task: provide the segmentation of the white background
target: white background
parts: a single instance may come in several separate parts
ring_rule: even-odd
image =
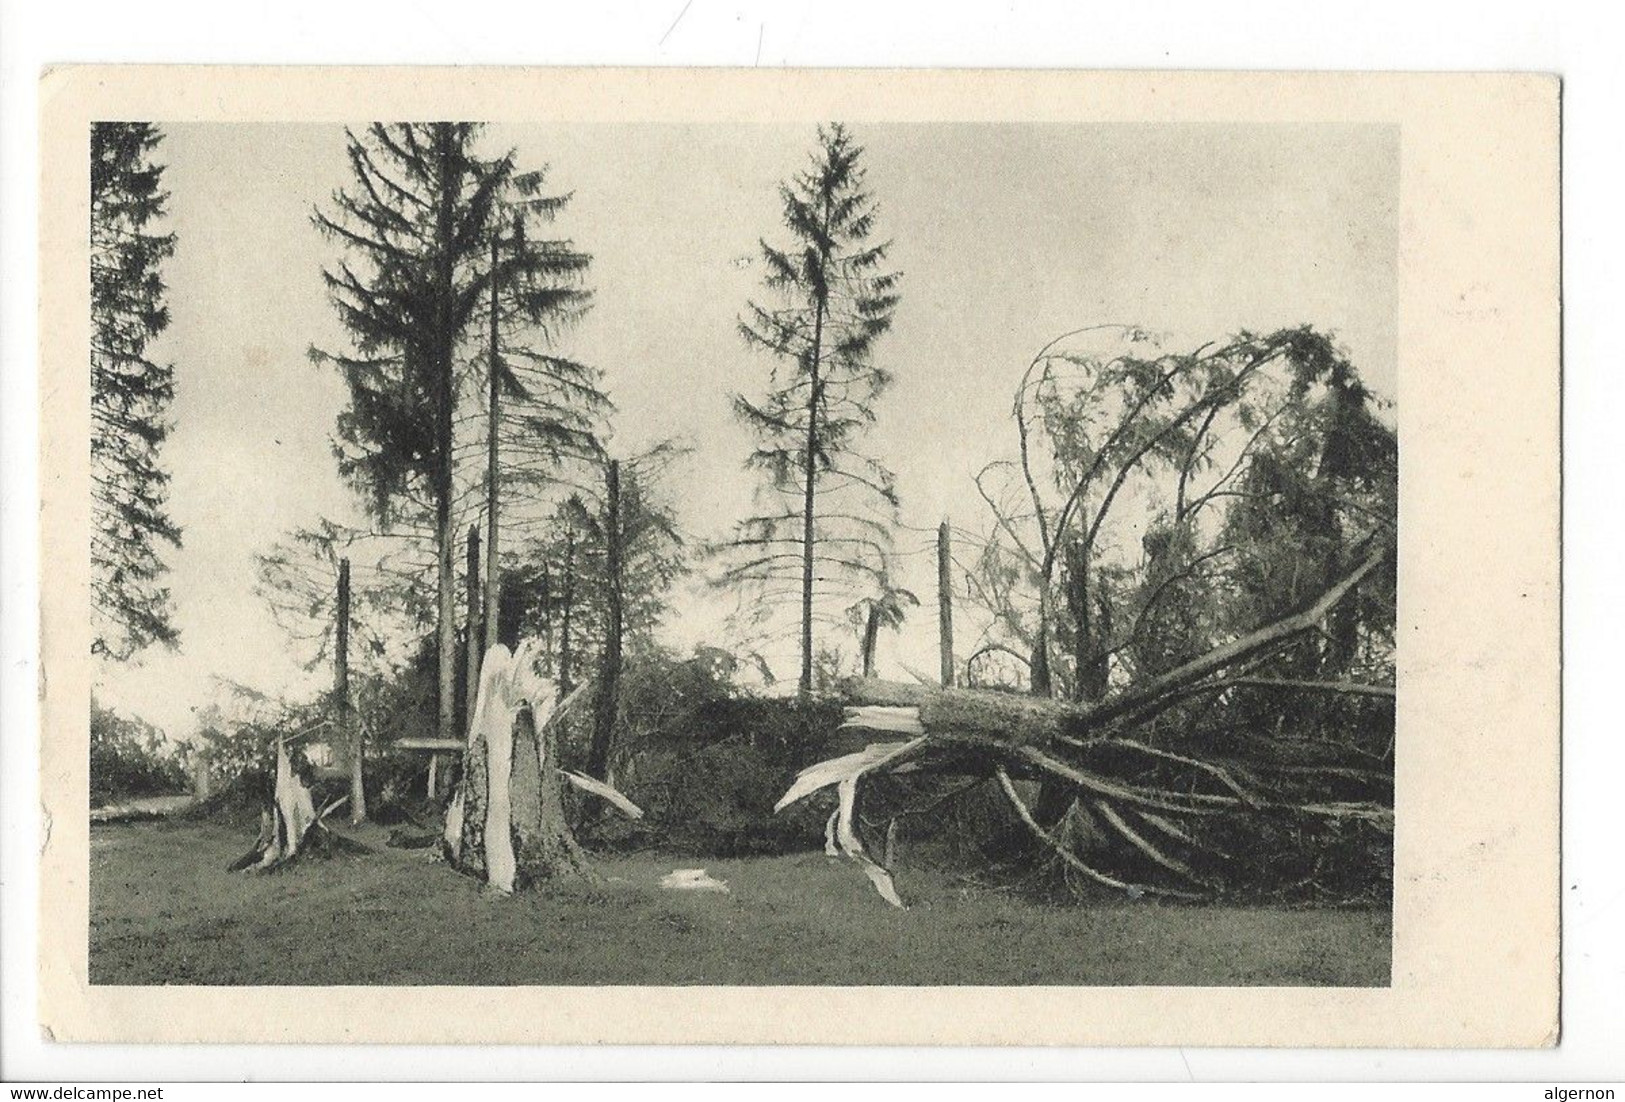
[[[1625,761],[1615,642],[1622,616],[1621,488],[1615,444],[1625,391],[1616,320],[1625,305],[1620,266],[1625,129],[1620,18],[1610,6],[1578,3],[1155,3],[889,3],[818,0],[774,4],[695,0],[556,6],[539,2],[202,2],[78,3],[2,0],[0,110],[0,225],[4,476],[0,770],[0,881],[5,893],[0,935],[0,1078],[10,1081],[390,1078],[664,1078],[1491,1079],[1570,1083],[1625,1078],[1625,863],[1621,850],[1620,779]],[[34,1008],[37,685],[37,399],[36,373],[37,77],[51,62],[147,62],[884,66],[1272,69],[1540,70],[1564,76],[1565,340],[1565,783],[1563,1044],[1551,1052],[1350,1052],[1199,1050],[438,1049],[47,1046],[39,1039]],[[1512,791],[1484,798],[1517,801]]]

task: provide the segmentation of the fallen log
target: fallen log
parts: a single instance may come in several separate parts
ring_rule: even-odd
[[[1086,737],[1090,729],[1087,708],[1051,699],[983,690],[938,688],[934,686],[855,678],[842,684],[842,693],[855,707],[848,710],[846,726],[878,731],[950,733],[968,738],[990,738],[1013,745],[1044,745],[1060,737]]]
[[[1170,671],[1128,687],[1098,703],[1081,703],[1003,692],[952,688],[868,679],[850,679],[841,685],[842,695],[859,710],[848,715],[847,726],[895,731],[908,729],[910,708],[919,728],[929,733],[991,739],[1010,746],[1042,746],[1059,739],[1096,739],[1173,704],[1190,693],[1245,686],[1306,689],[1393,698],[1393,687],[1346,682],[1310,682],[1249,676],[1226,679],[1223,672],[1285,646],[1317,628],[1335,606],[1388,557],[1388,547],[1376,549],[1311,604],[1301,610],[1242,635]]]

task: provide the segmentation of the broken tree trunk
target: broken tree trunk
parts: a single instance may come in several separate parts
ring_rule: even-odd
[[[343,795],[318,810],[311,789],[293,768],[287,737],[276,739],[271,806],[262,811],[259,835],[252,849],[228,867],[229,871],[269,872],[283,867],[307,853],[316,852],[325,856],[340,852],[370,852],[367,846],[327,830],[325,818],[350,798]]]
[[[485,880],[492,891],[505,896],[524,886],[546,880],[587,873],[587,861],[566,821],[562,784],[566,779],[579,788],[603,796],[635,818],[642,814],[634,804],[598,781],[589,785],[559,767],[555,727],[557,720],[576,706],[590,688],[590,681],[555,706],[557,691],[553,682],[538,675],[533,662],[535,643],[525,643],[514,654],[501,644],[491,647],[484,659],[462,776],[445,818],[442,853],[455,868]]]
[[[1168,672],[1098,702],[1066,702],[1047,697],[1017,695],[983,690],[937,689],[928,685],[867,680],[847,682],[845,692],[852,704],[916,708],[923,729],[971,738],[987,738],[1013,746],[1050,744],[1058,739],[1095,737],[1122,725],[1123,718],[1140,719],[1192,694],[1248,685],[1272,685],[1392,697],[1391,687],[1363,686],[1347,682],[1310,682],[1240,676],[1224,677],[1225,671],[1279,648],[1316,629],[1333,607],[1386,558],[1386,548],[1371,554],[1309,607],[1243,635]]]
[[[816,764],[803,770],[775,807],[775,813],[814,792],[830,786],[836,787],[838,803],[826,826],[826,854],[830,856],[845,855],[861,867],[879,894],[892,905],[901,909],[905,906],[895,888],[890,872],[870,858],[854,827],[859,781],[867,774],[883,771],[905,761],[925,740],[915,739],[907,742],[873,744],[860,751]]]

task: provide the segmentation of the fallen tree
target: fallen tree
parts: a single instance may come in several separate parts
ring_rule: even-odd
[[[884,774],[984,779],[995,786],[1042,855],[1069,877],[1126,894],[1196,900],[1221,897],[1375,901],[1385,894],[1394,828],[1391,759],[1352,742],[1328,743],[1292,726],[1286,713],[1272,730],[1241,730],[1227,719],[1241,693],[1341,694],[1367,708],[1392,709],[1393,686],[1271,677],[1263,673],[1273,660],[1316,636],[1333,610],[1385,562],[1392,548],[1375,548],[1309,605],[1213,648],[1207,653],[1089,703],[995,692],[862,680],[845,683],[846,727],[905,737],[812,766],[779,802],[781,808],[823,787],[838,786],[841,801],[830,828],[839,850],[863,864],[884,894],[892,892],[890,876],[874,865],[851,826],[861,782]],[[1020,793],[1019,782],[1035,782],[1063,796],[1048,818]]]

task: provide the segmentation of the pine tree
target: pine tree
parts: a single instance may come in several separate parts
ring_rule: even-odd
[[[506,220],[533,211],[551,215],[565,198],[539,196],[543,174],[517,172],[514,153],[483,159],[474,147],[480,128],[473,123],[373,124],[360,133],[346,131],[352,185],[332,196],[332,213],[315,212],[315,225],[346,252],[343,262],[324,273],[331,300],[352,339],[352,352],[336,354],[313,350],[313,358],[338,366],[350,390],[350,406],[339,416],[335,446],[341,471],[368,499],[381,525],[431,514],[435,556],[439,704],[438,732],[442,738],[456,735],[457,474],[456,426],[459,403],[474,390],[469,366],[480,353],[480,317],[492,285],[519,289],[512,298],[536,325],[584,308],[586,295],[572,285],[589,260],[573,250],[515,247],[500,249],[491,263],[491,242]]]
[[[841,124],[820,128],[812,164],[780,188],[789,244],[782,248],[760,242],[770,302],[750,302],[738,328],[746,344],[776,358],[767,393],[758,401],[735,395],[733,410],[759,441],[746,465],[767,475],[762,511],[744,520],[723,550],[738,561],[720,577],[724,584],[752,583],[763,589],[756,606],[769,612],[786,593],[782,586],[799,573],[802,697],[812,692],[817,585],[870,592],[885,581],[886,557],[898,505],[892,473],[857,450],[860,434],[875,421],[874,404],[891,382],[891,375],[872,361],[872,345],[888,330],[897,303],[899,274],[884,269],[890,242],[872,242],[877,207],[865,187],[861,148]]]
[[[175,235],[153,233],[150,226],[164,216],[167,194],[162,188],[163,167],[150,160],[162,133],[151,123],[96,123],[91,134],[91,442],[93,521],[92,542],[93,652],[122,659],[155,642],[173,646],[178,638],[169,590],[160,582],[167,568],[159,555],[159,545],[180,546],[181,534],[166,509],[168,474],[159,466],[159,451],[170,427],[165,418],[174,392],[172,367],[149,358],[147,345],[169,326],[161,266],[175,251]]]
[[[585,293],[558,278],[584,267],[587,258],[565,240],[537,240],[527,224],[550,222],[569,197],[534,201],[511,218],[512,228],[492,239],[490,265],[495,269],[508,251],[538,256],[546,261],[493,288],[486,311],[487,345],[478,365],[484,370],[484,409],[480,422],[484,464],[481,484],[486,508],[483,646],[487,649],[498,641],[499,597],[504,581],[504,562],[514,563],[507,543],[552,523],[561,485],[579,479],[596,485],[605,457],[603,437],[613,406],[604,390],[601,371],[553,352],[557,327],[536,325],[536,320],[578,315]]]

